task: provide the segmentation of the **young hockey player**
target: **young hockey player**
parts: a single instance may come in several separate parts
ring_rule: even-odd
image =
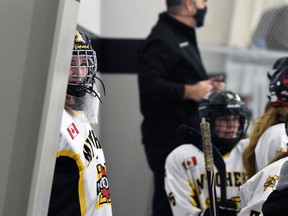
[[[100,98],[96,90],[95,83],[97,67],[97,63],[96,54],[91,45],[91,42],[87,35],[83,34],[82,32],[76,31],[69,75],[65,105],[62,118],[60,139],[58,145],[57,157],[56,162],[52,187],[48,215],[51,216],[59,215],[88,216],[112,216],[111,203],[111,199],[109,189],[109,185],[106,172],[106,165],[103,150],[90,124],[97,124],[98,108]]]
[[[200,104],[199,111],[200,117],[205,119],[210,123],[212,143],[220,153],[220,158],[224,163],[224,170],[217,169],[217,163],[215,168],[216,194],[219,199],[224,198],[219,204],[219,212],[220,216],[236,215],[237,211],[237,207],[235,203],[239,202],[238,191],[239,186],[245,182],[245,170],[242,161],[242,151],[248,143],[248,139],[241,139],[244,137],[248,124],[246,113],[246,106],[238,95],[230,91],[213,91],[205,96]],[[202,147],[193,145],[193,138],[198,134],[193,134],[191,144],[184,144],[178,147],[169,154],[166,161],[165,168],[166,173],[165,180],[165,189],[170,201],[171,208],[175,216],[188,216],[210,215],[208,188],[206,180],[206,174],[204,160],[204,155],[202,151]],[[226,180],[220,182],[221,176]],[[226,200],[227,195],[228,201]]]

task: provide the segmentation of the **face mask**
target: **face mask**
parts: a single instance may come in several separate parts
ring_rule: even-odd
[[[193,16],[197,23],[197,27],[202,27],[204,25],[204,21],[207,10],[207,6],[203,9],[198,9],[195,15]]]

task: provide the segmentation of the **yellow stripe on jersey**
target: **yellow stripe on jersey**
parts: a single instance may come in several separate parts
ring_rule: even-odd
[[[196,190],[195,186],[191,180],[189,178],[188,183],[191,188],[190,194],[191,200],[191,204],[196,207],[200,209],[201,209],[199,202],[198,196],[200,193],[198,194]]]

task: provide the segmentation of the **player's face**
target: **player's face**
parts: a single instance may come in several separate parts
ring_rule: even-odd
[[[237,134],[240,126],[239,116],[231,115],[227,115],[229,116],[220,116],[216,118],[215,125],[215,130],[218,135],[219,138],[237,138]]]
[[[82,83],[85,81],[86,77],[88,74],[87,64],[87,60],[85,56],[81,57],[72,56],[69,74],[69,82],[74,83]]]

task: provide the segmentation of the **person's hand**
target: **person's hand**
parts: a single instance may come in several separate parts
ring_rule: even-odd
[[[221,76],[216,76],[209,79],[210,80],[213,87],[213,90],[221,91],[224,90],[225,87],[224,78],[221,74]]]
[[[201,101],[205,94],[206,94],[212,90],[213,88],[212,81],[210,80],[203,80],[205,81],[200,81],[197,83],[193,85],[186,84],[184,88],[184,99],[191,99],[199,102],[200,101]]]
[[[238,211],[237,210],[237,204],[231,200],[227,200],[227,201],[223,203],[223,202],[218,203],[218,207],[219,215],[222,216],[236,216]],[[199,216],[210,216],[210,208],[208,208],[200,212]]]

